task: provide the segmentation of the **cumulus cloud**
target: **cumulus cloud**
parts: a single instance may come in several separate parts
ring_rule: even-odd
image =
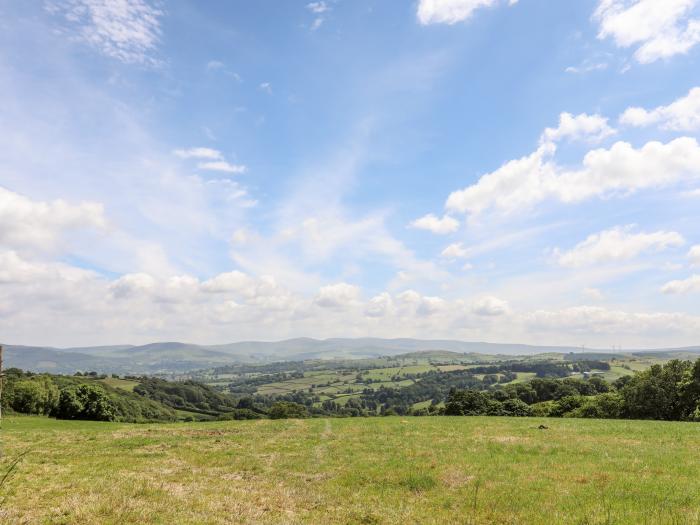
[[[590,115],[584,113],[575,116],[569,113],[565,112],[560,115],[558,127],[554,128],[546,128],[541,137],[541,143],[545,143],[550,142],[555,143],[565,139],[572,141],[584,140],[591,142],[599,142],[616,133],[608,124],[608,119],[596,114]]]
[[[6,189],[0,186],[0,244],[20,248],[29,248],[41,250],[48,250],[53,248],[59,241],[64,234],[71,230],[82,229],[100,229],[106,227],[106,221],[102,204],[94,202],[85,202],[77,204],[69,204],[63,200],[45,201],[35,201]]]
[[[472,304],[472,312],[479,316],[490,316],[492,317],[506,315],[511,311],[507,301],[491,296],[486,296],[478,299]]]
[[[384,292],[372,298],[368,301],[364,311],[366,316],[372,318],[379,318],[384,317],[392,311],[393,307],[393,301],[391,296],[388,292]]]
[[[251,277],[244,273],[239,271],[232,271],[220,274],[202,283],[202,291],[209,293],[224,293],[237,292],[246,295],[252,295],[253,281]]]
[[[694,292],[700,292],[700,275],[695,274],[683,280],[674,280],[669,282],[662,286],[661,291],[665,294],[684,294]]]
[[[625,48],[636,47],[634,55],[637,61],[644,64],[686,53],[700,41],[700,19],[696,19],[698,0],[600,0],[593,17],[599,24],[599,39],[612,38],[617,46]]]
[[[658,335],[676,331],[688,334],[700,329],[700,317],[679,313],[639,312],[628,312],[617,310],[612,310],[602,307],[584,305],[557,310],[538,310],[524,315],[522,321],[528,329],[535,331],[576,333],[588,337],[598,334],[613,334],[617,336],[631,334]]]
[[[690,248],[688,253],[688,257],[693,267],[700,267],[700,245],[696,245]]]
[[[458,220],[446,215],[441,218],[439,218],[433,214],[428,214],[411,222],[410,227],[430,231],[435,234],[444,235],[455,232],[459,229],[459,222]]]
[[[700,146],[695,138],[682,137],[667,143],[652,141],[637,149],[627,142],[618,142],[608,149],[594,149],[585,155],[582,167],[577,170],[568,170],[557,165],[552,158],[554,146],[550,144],[541,145],[534,153],[520,159],[510,161],[495,171],[481,177],[475,184],[454,192],[447,199],[446,206],[449,211],[478,215],[490,209],[507,214],[529,208],[549,199],[567,203],[579,202],[595,197],[603,197],[615,194],[629,194],[639,190],[664,187],[685,180],[693,180],[700,177]]]
[[[50,0],[46,5],[49,12],[63,17],[70,35],[89,45],[106,56],[128,63],[152,66],[159,63],[154,54],[160,41],[161,33],[160,20],[164,14],[162,10],[145,0]]]
[[[477,9],[490,7],[502,4],[514,5],[518,0],[475,0],[420,0],[417,11],[417,17],[419,22],[424,25],[441,23],[451,25],[469,19]]]
[[[357,286],[345,283],[338,283],[321,287],[315,301],[316,305],[326,308],[340,308],[348,306],[356,302],[359,298],[360,290]]]
[[[662,106],[649,110],[639,107],[630,107],[620,116],[620,123],[631,126],[642,127],[657,124],[663,129],[675,131],[694,131],[700,129],[700,86],[691,89],[687,95],[666,106]]]
[[[150,293],[156,286],[156,282],[155,278],[148,274],[142,273],[136,273],[132,274],[127,274],[121,277],[110,285],[110,290],[115,298],[132,298],[139,295]]]
[[[443,299],[439,297],[431,296],[422,297],[418,304],[416,309],[416,313],[420,316],[431,316],[440,312],[444,310],[447,306],[447,302]]]
[[[555,257],[560,265],[568,267],[576,268],[588,265],[632,259],[647,251],[661,251],[671,247],[682,246],[685,242],[684,238],[677,232],[658,231],[650,233],[640,232],[635,234],[633,225],[621,227],[617,227],[590,235],[583,241],[570,250],[563,252],[555,249]]]

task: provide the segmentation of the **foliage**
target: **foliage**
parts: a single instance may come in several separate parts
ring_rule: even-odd
[[[115,408],[106,392],[101,388],[95,385],[82,384],[78,386],[61,389],[58,401],[51,415],[59,419],[70,419],[104,421],[114,421],[116,418],[116,412]]]
[[[297,419],[309,417],[309,414],[305,406],[297,403],[282,401],[280,401],[273,404],[269,412],[270,419]]]
[[[663,365],[655,365],[627,379],[617,381],[610,385],[598,377],[587,380],[568,378],[561,380],[535,378],[527,384],[512,384],[492,392],[463,391],[455,390],[450,392],[445,409],[446,415],[532,415],[554,417],[569,417],[611,419],[623,418],[632,419],[647,419],[677,421],[700,421],[700,358],[694,363],[688,361],[672,360]],[[506,409],[506,404],[513,400],[528,405],[531,411]],[[494,403],[502,404],[500,411]]]

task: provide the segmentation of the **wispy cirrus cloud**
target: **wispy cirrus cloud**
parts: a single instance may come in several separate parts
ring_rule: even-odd
[[[48,0],[45,5],[49,12],[63,18],[66,30],[71,36],[95,49],[106,56],[128,64],[137,64],[145,66],[155,66],[161,63],[156,54],[162,33],[160,20],[165,13],[159,6],[146,0]]]
[[[225,160],[224,155],[218,150],[205,147],[194,147],[187,149],[177,149],[173,151],[173,154],[182,159],[196,159],[202,161],[197,164],[197,168],[202,170],[215,171],[235,174],[246,173],[247,167],[241,164],[232,164]]]

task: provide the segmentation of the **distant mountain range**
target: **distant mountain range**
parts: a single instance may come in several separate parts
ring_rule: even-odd
[[[218,345],[200,345],[177,342],[161,342],[137,346],[127,345],[63,348],[5,345],[5,366],[40,372],[71,373],[78,371],[94,371],[102,373],[136,374],[179,373],[226,364],[318,359],[354,359],[430,351],[446,351],[469,354],[496,355],[521,355],[582,353],[581,347],[555,346],[538,346],[519,344],[503,344],[449,340],[390,339],[370,338],[337,338],[321,340],[309,338],[298,338],[275,342],[241,342]],[[700,345],[695,347],[646,350],[620,350],[616,353],[672,354],[680,356],[700,354]],[[586,350],[586,354],[611,354],[602,350]]]

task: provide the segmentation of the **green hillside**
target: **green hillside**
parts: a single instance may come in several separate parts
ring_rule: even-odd
[[[38,417],[14,417],[3,421],[3,472],[21,452],[27,452],[1,488],[0,523],[168,523],[191,524],[247,523],[430,524],[543,523],[688,524],[700,521],[700,427],[693,423],[520,418],[402,418],[271,420],[149,425],[52,420]]]

